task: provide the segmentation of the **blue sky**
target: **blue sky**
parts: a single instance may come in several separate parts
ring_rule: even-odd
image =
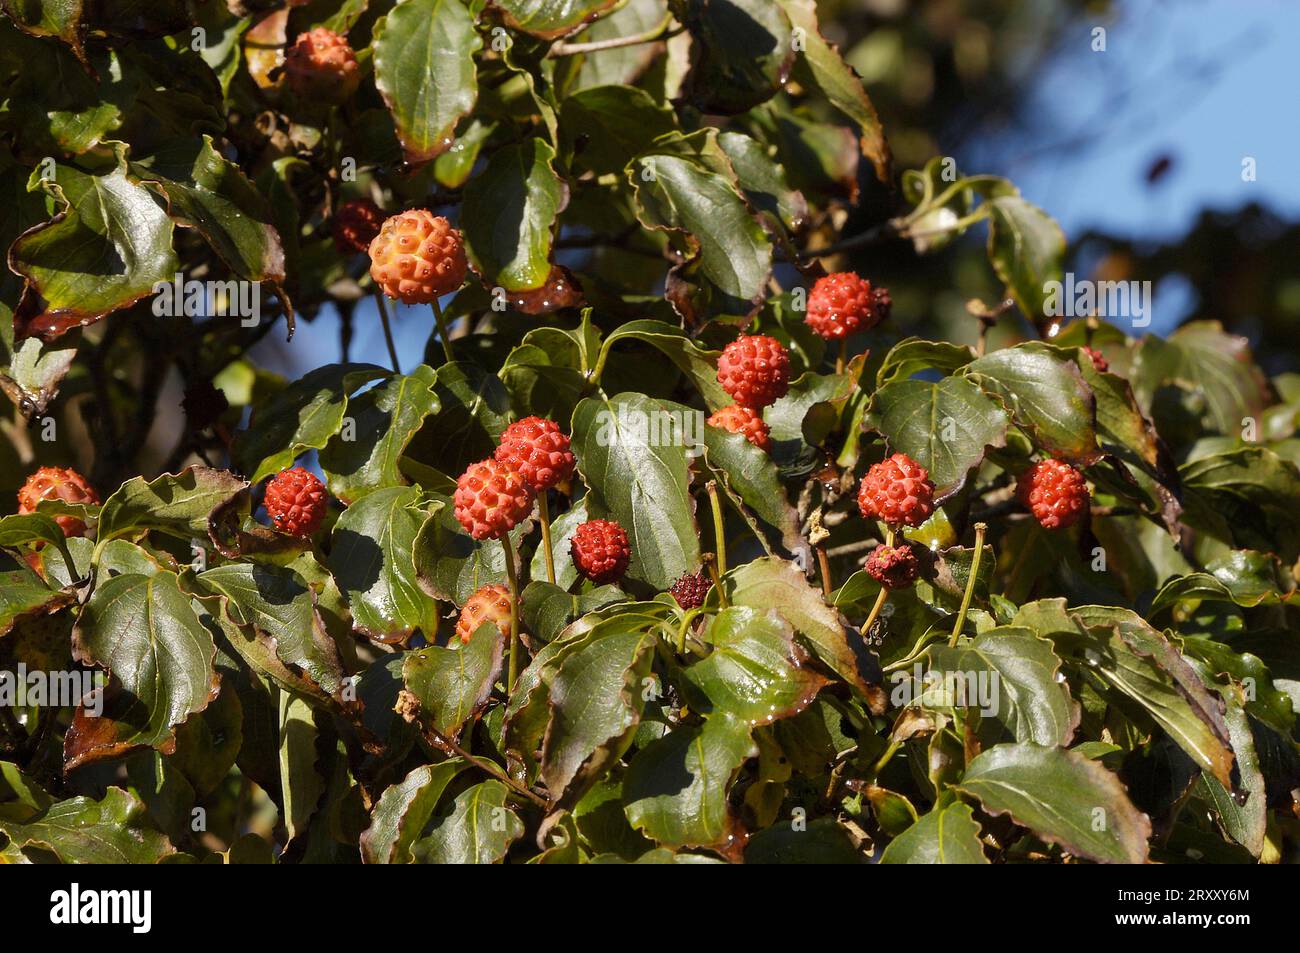
[[[1049,61],[1024,80],[1035,90],[1025,126],[984,129],[960,160],[963,170],[1002,174],[1013,180],[1027,197],[1056,217],[1071,240],[1092,228],[1139,238],[1170,239],[1182,234],[1204,209],[1233,210],[1254,200],[1290,218],[1300,218],[1300,8],[1296,0],[1130,0],[1111,18],[1079,24]],[[295,378],[308,369],[338,359],[338,321],[331,311],[310,324],[302,322],[291,345],[275,332],[257,350],[254,358],[269,368]],[[418,363],[434,321],[428,307],[397,308],[395,331],[404,370]],[[388,365],[387,354],[374,305],[367,300],[357,309],[352,359]],[[1162,332],[1177,324],[1193,308],[1194,291],[1173,281],[1156,288]],[[1170,170],[1153,186],[1146,182],[1147,169],[1164,154],[1172,158]],[[1092,50],[1092,26],[1106,27],[1106,52]],[[1242,159],[1255,159],[1256,180],[1243,181]]]
[[[977,151],[980,170],[1008,175],[1032,201],[1054,214],[1071,238],[1092,227],[1134,236],[1175,237],[1185,231],[1203,208],[1234,209],[1255,200],[1289,217],[1300,217],[1300,113],[1295,102],[1300,90],[1300,5],[1291,0],[1130,0],[1112,20],[1096,21],[1107,29],[1105,53],[1092,51],[1091,23],[1082,23],[1035,82],[1032,114],[1042,120],[1028,130],[1008,130]],[[1168,173],[1152,187],[1144,179],[1153,160],[1168,153],[1174,161]],[[1249,155],[1256,160],[1257,181],[1242,181],[1242,160]]]

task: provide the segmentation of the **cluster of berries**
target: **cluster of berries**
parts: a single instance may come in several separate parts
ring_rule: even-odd
[[[894,529],[919,526],[933,514],[934,487],[925,469],[905,454],[897,453],[871,467],[859,486],[858,501],[861,514],[866,518],[880,520]],[[1033,464],[1018,478],[1017,497],[1043,528],[1051,530],[1069,528],[1088,511],[1090,496],[1083,474],[1065,461],[1046,459]],[[879,546],[869,555],[864,568],[874,578],[888,589],[903,588],[915,582],[919,571],[918,560],[908,544]]]
[[[471,465],[459,478],[453,500],[455,517],[475,540],[500,539],[531,515],[536,497],[569,480],[576,462],[568,438],[554,421],[534,416],[519,421],[507,427],[493,456]],[[621,579],[631,558],[627,534],[616,521],[597,519],[580,524],[570,541],[570,554],[579,573],[599,585]],[[509,624],[510,594],[500,585],[482,587],[468,599],[455,629],[464,642],[479,624],[490,619],[501,627]]]
[[[770,428],[762,418],[762,410],[786,395],[789,386],[790,366],[788,351],[777,339],[764,335],[742,335],[724,348],[718,362],[717,379],[735,403],[721,408],[708,418],[706,424],[744,435],[749,442],[765,452],[771,451]]]

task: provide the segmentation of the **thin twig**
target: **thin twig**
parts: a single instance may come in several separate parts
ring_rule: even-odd
[[[684,32],[684,27],[666,28],[666,26],[657,26],[652,30],[628,36],[578,43],[568,43],[560,42],[553,45],[546,55],[551,58],[598,52],[665,40]]]

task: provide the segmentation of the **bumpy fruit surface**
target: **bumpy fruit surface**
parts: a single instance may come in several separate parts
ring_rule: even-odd
[[[462,643],[469,643],[474,632],[485,622],[493,622],[503,635],[508,635],[510,630],[511,599],[507,587],[497,584],[491,584],[481,588],[471,595],[461,610],[455,626],[455,634]]]
[[[571,540],[571,554],[576,567],[582,575],[599,585],[615,581],[621,577],[626,570],[630,559],[630,549],[627,534],[616,521],[597,519],[582,524],[577,528]]]
[[[386,219],[369,248],[371,277],[386,295],[408,304],[429,303],[462,287],[467,270],[467,261],[460,232],[446,219],[421,208],[400,213]]]
[[[328,496],[325,486],[315,475],[299,466],[281,472],[267,484],[263,502],[266,512],[277,529],[290,535],[302,538],[311,536],[319,527],[326,513]]]
[[[570,449],[570,440],[552,420],[531,416],[514,423],[507,427],[495,452],[495,460],[520,473],[527,484],[536,492],[543,492],[568,479],[572,474],[576,460]]]
[[[96,505],[101,502],[95,491],[81,475],[71,468],[42,467],[30,475],[18,492],[18,512],[25,515],[36,511],[37,505],[43,500],[59,500],[67,503]],[[82,536],[86,531],[85,522],[70,514],[53,517],[66,537]]]
[[[932,515],[934,487],[925,469],[905,454],[895,453],[890,457],[872,466],[862,481],[858,495],[859,508],[864,517],[878,519],[892,526],[904,525],[918,526]]]
[[[712,581],[707,572],[702,571],[698,573],[687,573],[678,578],[670,588],[670,592],[681,607],[688,610],[698,608],[703,605],[709,591],[712,587]]]
[[[1088,511],[1090,496],[1083,474],[1070,465],[1060,460],[1048,459],[1034,464],[1020,476],[1017,489],[1020,501],[1027,507],[1038,522],[1046,529],[1061,529],[1075,524]]]
[[[535,496],[533,490],[518,471],[492,458],[470,465],[459,479],[453,499],[455,516],[465,529],[476,539],[499,539],[531,514]]]
[[[354,254],[366,251],[381,229],[384,219],[383,213],[373,201],[363,198],[350,200],[342,204],[335,212],[332,223],[332,235],[336,248],[344,254]]]
[[[1109,370],[1109,364],[1101,352],[1091,347],[1085,346],[1080,349],[1085,352],[1091,360],[1094,369],[1100,372],[1105,372]]]
[[[356,56],[345,37],[324,27],[319,27],[299,35],[285,54],[284,71],[290,88],[301,100],[321,100],[331,103],[343,102],[355,94],[361,78],[360,69]]]
[[[737,404],[732,404],[719,409],[707,419],[706,423],[711,426],[718,427],[727,431],[744,435],[749,442],[765,452],[770,452],[771,444],[770,429],[759,413],[750,408]]]
[[[787,394],[789,382],[789,358],[786,348],[774,338],[764,335],[743,335],[727,345],[719,359],[717,377],[722,387],[739,405],[761,410]]]
[[[522,313],[530,315],[539,315],[581,305],[585,300],[582,288],[570,272],[561,266],[554,266],[549,274],[545,284],[535,290],[510,292],[509,299],[511,307]]]
[[[868,557],[864,565],[866,572],[884,587],[891,590],[905,588],[914,584],[919,575],[919,565],[916,555],[908,545],[895,546],[880,545]]]
[[[871,283],[852,272],[841,272],[824,276],[818,280],[809,296],[805,322],[818,336],[828,340],[838,340],[874,326],[878,320],[874,294]]]

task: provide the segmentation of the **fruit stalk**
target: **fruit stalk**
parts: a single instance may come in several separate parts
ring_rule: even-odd
[[[393,372],[398,375],[402,374],[391,327],[389,314],[383,295],[377,286],[372,285],[372,291],[378,310]]]
[[[510,639],[507,682],[507,693],[512,691],[518,675],[519,621],[519,590],[514,548],[508,531],[500,536],[505,557],[508,585],[510,592]]]
[[[721,506],[717,491],[716,481],[711,480],[705,485],[710,499],[714,526],[717,563],[717,571],[719,575],[725,575],[727,571],[727,565],[726,544],[724,532],[724,524]],[[719,581],[715,577],[715,585],[720,585]]]
[[[446,362],[451,363],[455,361],[451,345],[449,332],[439,298],[434,297],[431,302],[439,335],[443,348]]]
[[[955,647],[964,626],[965,619],[971,603],[983,553],[984,540],[987,527],[985,523],[975,523],[975,550],[960,609],[949,640],[949,647]]]
[[[543,547],[548,581],[553,585],[556,584],[556,574],[553,555],[549,509],[547,498],[547,492],[544,488],[537,495]]]

